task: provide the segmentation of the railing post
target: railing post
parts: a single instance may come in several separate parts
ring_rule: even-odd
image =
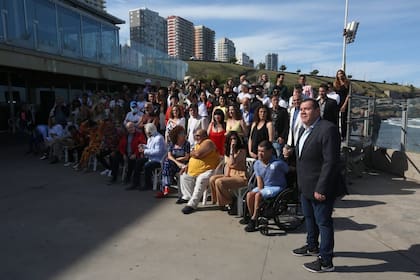
[[[400,147],[401,151],[405,151],[406,150],[407,138],[408,117],[407,110],[407,103],[406,103],[402,105],[401,128],[401,132]]]

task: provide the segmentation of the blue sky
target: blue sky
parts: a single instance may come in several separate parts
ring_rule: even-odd
[[[285,64],[288,72],[301,69],[304,74],[318,68],[321,75],[334,76],[342,61],[342,32],[344,24],[344,12],[345,0],[314,0],[218,1],[151,0],[147,1],[131,0],[107,0],[107,12],[125,20],[126,24],[120,26],[120,41],[124,44],[129,38],[128,10],[146,7],[157,12],[162,16],[177,15],[192,21],[196,25],[204,25],[216,31],[216,41],[225,36],[235,43],[237,52],[246,52],[256,63],[264,61],[265,54],[272,52],[278,53],[279,65]],[[420,0],[349,0],[349,21],[357,20],[360,24],[355,43],[347,45],[347,74],[351,74],[356,79],[375,81],[397,82],[401,84],[412,84],[420,88],[420,15]]]

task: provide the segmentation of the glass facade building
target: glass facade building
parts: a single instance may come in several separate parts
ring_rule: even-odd
[[[140,71],[144,73],[174,79],[182,80],[187,68],[186,63],[172,58],[164,53],[154,52],[145,46],[139,45],[127,52],[122,52],[119,40],[119,28],[115,25],[120,23],[112,16],[101,12],[97,15],[75,7],[71,1],[29,0],[0,0],[0,43],[80,60],[122,68],[128,70]],[[142,58],[134,61],[129,60],[133,56]],[[107,21],[106,17],[115,19]],[[149,67],[144,67],[146,63]]]

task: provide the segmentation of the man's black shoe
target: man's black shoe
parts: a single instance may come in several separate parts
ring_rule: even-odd
[[[193,207],[189,206],[185,206],[182,210],[183,213],[186,214],[190,214],[194,212],[195,210]]]
[[[329,263],[325,262],[319,257],[315,260],[315,261],[307,263],[306,263],[302,266],[307,270],[311,272],[319,273],[322,272],[331,272],[335,270],[335,269],[331,260]]]
[[[188,202],[189,201],[181,198],[179,198],[176,202],[176,204],[184,204]]]
[[[292,254],[296,256],[318,256],[319,253],[319,249],[317,247],[313,248],[309,248],[308,244],[301,247],[293,250],[292,249]]]
[[[247,225],[244,229],[246,232],[253,232],[257,230],[256,227],[256,221],[252,219],[250,219]]]

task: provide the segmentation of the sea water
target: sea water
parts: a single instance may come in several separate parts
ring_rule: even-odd
[[[378,139],[375,146],[393,149],[400,150],[401,134],[402,133],[401,120],[400,118],[391,118],[386,120],[382,120],[380,128],[379,133]],[[408,121],[407,134],[407,138],[406,151],[420,153],[420,118],[409,118]]]

